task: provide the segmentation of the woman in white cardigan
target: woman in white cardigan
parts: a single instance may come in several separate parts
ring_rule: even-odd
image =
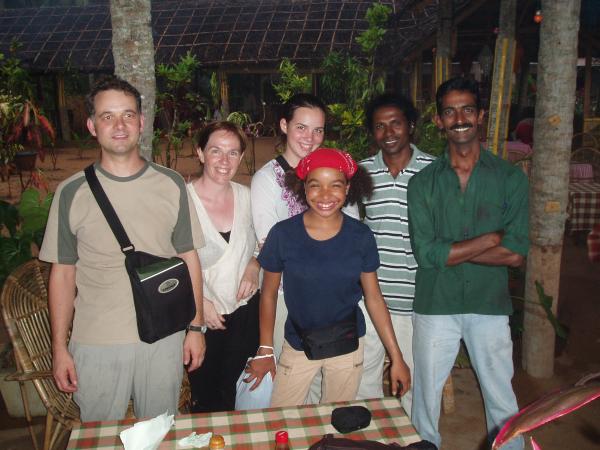
[[[235,405],[236,381],[245,366],[247,358],[254,355],[258,346],[258,311],[259,297],[257,293],[260,266],[254,256],[256,241],[250,205],[250,192],[248,188],[232,181],[241,162],[246,143],[242,129],[229,122],[214,122],[202,129],[197,136],[198,154],[203,170],[200,177],[187,185],[200,221],[205,239],[205,246],[198,250],[203,276],[204,313],[206,332],[206,355],[202,366],[190,374],[192,397],[191,412],[209,412],[233,410]]]

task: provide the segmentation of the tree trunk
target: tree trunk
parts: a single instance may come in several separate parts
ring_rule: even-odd
[[[505,157],[505,143],[507,138],[512,89],[512,77],[516,44],[515,35],[516,13],[516,0],[501,0],[500,6],[499,31],[496,42],[491,94],[487,138],[487,145],[490,150],[501,157]]]
[[[148,160],[152,161],[152,146],[153,126],[155,111],[155,96],[156,88],[154,54],[154,46],[151,27],[151,0],[110,0],[110,6],[112,29],[112,47],[115,66],[115,74],[129,82],[138,89],[142,96],[142,111],[145,117],[145,124],[141,139],[140,146],[141,155]]]
[[[523,366],[530,375],[537,377],[550,377],[553,373],[555,337],[554,329],[538,303],[535,282],[540,282],[546,293],[554,299],[552,310],[557,311],[562,244],[568,199],[569,165],[575,98],[577,50],[580,6],[580,0],[561,1],[547,0],[542,2],[543,18],[540,33],[540,45],[538,59],[538,76],[534,130],[535,150],[533,156],[533,169],[530,190],[530,232],[531,246],[528,258],[525,293],[526,297],[523,340]]]

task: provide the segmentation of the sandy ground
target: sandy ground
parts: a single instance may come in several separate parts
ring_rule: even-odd
[[[520,406],[524,406],[549,392],[573,383],[585,374],[600,370],[600,264],[593,265],[588,262],[585,247],[575,245],[567,235],[564,245],[560,294],[559,319],[570,328],[568,342],[559,342],[554,377],[542,380],[529,377],[520,367],[519,355],[515,356],[516,371],[514,384]],[[453,369],[456,410],[453,414],[442,414],[441,423],[444,450],[485,450],[485,421],[481,396],[475,375],[471,369]],[[544,450],[585,450],[600,449],[600,399],[569,415],[544,426],[532,433]],[[81,159],[76,148],[59,149],[57,169],[53,171],[49,157],[40,165],[51,190],[54,191],[59,182],[94,161],[99,153],[98,149],[86,149]],[[8,418],[0,401],[0,449],[33,449],[24,420]],[[176,169],[187,179],[197,174],[199,165],[189,142],[178,159]],[[274,142],[272,138],[261,138],[255,142],[256,168],[260,167],[274,155]],[[14,174],[11,178],[12,198],[7,198],[8,187],[6,182],[0,182],[0,198],[17,202],[20,189],[19,177]],[[236,180],[248,185],[251,177],[249,167],[252,161],[252,144],[246,153],[247,163],[242,163]],[[43,433],[43,419],[36,419],[36,432]]]

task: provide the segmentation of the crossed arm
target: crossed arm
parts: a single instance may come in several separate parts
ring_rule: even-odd
[[[457,265],[466,262],[488,265],[506,265],[514,267],[518,267],[522,264],[523,260],[522,256],[506,248],[501,246],[503,232],[493,232],[483,234],[475,238],[454,243],[451,246],[446,265],[451,266]]]

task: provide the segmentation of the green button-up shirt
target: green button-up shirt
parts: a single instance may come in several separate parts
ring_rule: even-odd
[[[477,237],[485,233],[503,230],[504,235],[500,246],[526,257],[528,250],[528,180],[521,170],[484,149],[470,176],[465,192],[461,191],[459,178],[451,166],[447,152],[420,172],[411,178],[408,188],[408,205],[409,227],[412,246],[418,265],[414,306],[414,312],[422,314],[464,314],[468,313],[498,315],[511,314],[512,308],[508,288],[508,274],[506,266],[492,266],[466,262],[453,266],[446,266],[452,244]]]

